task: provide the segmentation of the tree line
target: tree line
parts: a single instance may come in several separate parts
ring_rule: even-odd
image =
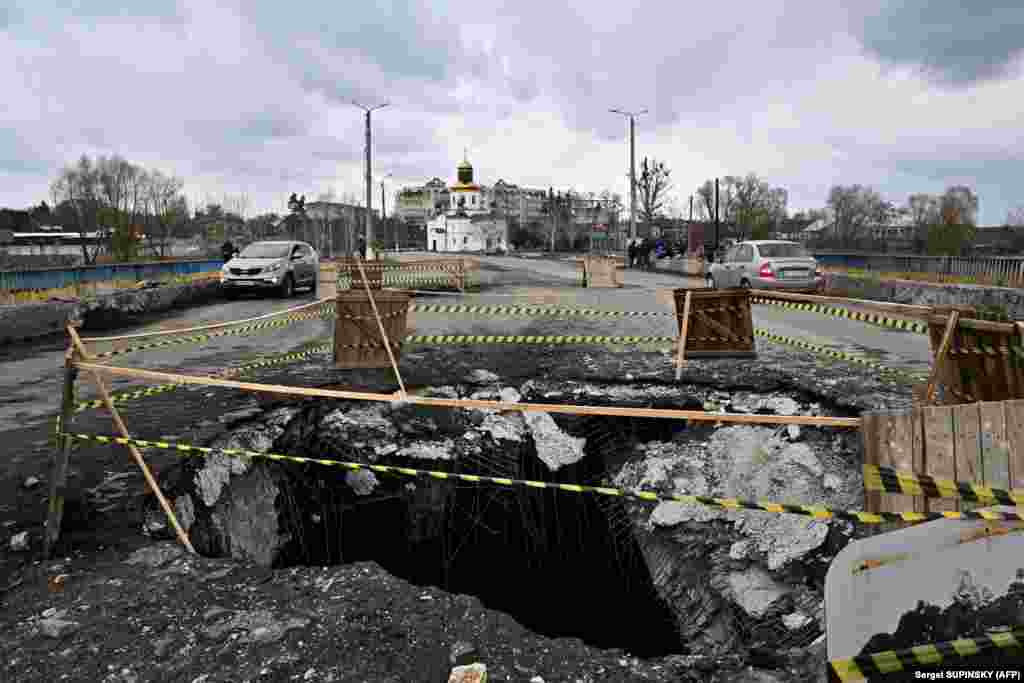
[[[272,212],[246,218],[249,202],[246,194],[228,195],[218,198],[208,195],[192,209],[183,191],[185,183],[180,177],[133,163],[116,154],[92,158],[86,154],[60,170],[50,186],[52,205],[45,201],[26,210],[0,209],[0,228],[20,232],[31,231],[42,226],[58,226],[66,231],[96,238],[80,240],[83,263],[94,264],[100,255],[107,254],[119,260],[131,260],[143,254],[159,258],[170,257],[175,239],[194,238],[207,245],[207,251],[225,241],[233,232],[256,238],[273,236],[278,230],[281,217]]]
[[[787,208],[788,191],[781,187],[774,187],[754,172],[744,176],[725,176],[719,180],[717,198],[714,179],[709,179],[697,187],[691,200],[696,199],[696,218],[710,222],[717,215],[729,234],[738,239],[768,239],[771,235],[806,228],[819,221],[824,228],[814,240],[821,246],[870,249],[886,248],[886,239],[876,238],[876,230],[896,226],[908,227],[910,247],[914,252],[932,255],[960,255],[970,250],[977,236],[978,195],[966,185],[951,185],[941,194],[916,193],[910,196],[904,206],[885,200],[873,187],[857,184],[831,186],[824,208],[789,215]],[[668,194],[671,189],[670,172],[664,163],[644,158],[636,181],[638,218],[649,224],[656,224],[664,218],[672,202]],[[1024,226],[1024,205],[1009,210],[1005,224],[1007,231]],[[1010,248],[1024,251],[1024,234],[1014,234]]]

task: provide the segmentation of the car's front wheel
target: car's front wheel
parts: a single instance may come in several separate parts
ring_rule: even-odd
[[[280,286],[280,296],[283,298],[291,298],[294,292],[294,283],[293,276],[289,273],[284,278]]]

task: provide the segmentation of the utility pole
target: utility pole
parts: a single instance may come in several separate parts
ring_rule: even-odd
[[[693,195],[690,195],[689,200],[689,219],[691,223],[693,220]]]
[[[718,254],[719,250],[719,179],[716,177],[715,184],[715,253]]]
[[[371,153],[372,138],[371,129],[371,115],[373,111],[386,107],[390,103],[385,103],[370,107],[365,106],[353,101],[353,105],[357,106],[365,112],[365,152],[366,166],[365,170],[366,188],[366,223],[365,238],[367,250],[367,257],[371,260],[376,257],[373,247],[374,238],[372,208],[372,176]]]
[[[637,235],[636,224],[636,185],[635,162],[635,117],[648,113],[646,109],[636,112],[629,112],[616,109],[609,109],[610,112],[625,116],[629,119],[630,127],[630,234],[630,238],[635,239]]]
[[[381,210],[382,224],[387,226],[386,217],[385,185],[385,180],[393,175],[391,172],[381,178]],[[397,243],[398,239],[397,230],[396,228],[394,236],[396,247],[396,254],[398,251],[398,247]]]

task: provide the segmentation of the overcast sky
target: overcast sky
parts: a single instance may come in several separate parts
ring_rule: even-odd
[[[465,147],[480,182],[508,181],[547,188],[627,192],[627,122],[607,109],[650,109],[637,125],[637,155],[661,158],[671,167],[679,207],[706,177],[754,172],[789,191],[791,210],[822,207],[832,184],[866,183],[897,203],[913,192],[940,192],[949,184],[967,183],[979,192],[981,224],[1002,223],[1009,207],[1024,203],[1024,70],[1024,4],[1017,0],[719,0],[713,3],[627,0],[611,3],[517,0],[340,2],[336,0],[61,0],[0,0],[0,206],[23,208],[49,198],[48,185],[62,166],[82,154],[114,154],[185,178],[190,199],[246,192],[250,213],[284,210],[288,193],[362,195],[363,117],[350,101],[392,103],[374,117],[374,175],[391,173],[390,188],[439,176],[451,182]]]

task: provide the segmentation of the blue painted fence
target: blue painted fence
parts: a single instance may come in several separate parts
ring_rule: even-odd
[[[224,261],[219,260],[199,260],[106,264],[68,268],[48,268],[0,271],[0,290],[13,291],[40,290],[61,288],[88,283],[96,283],[119,280],[157,280],[169,276],[180,276],[219,271]]]
[[[863,269],[869,269],[871,258],[871,254],[839,253],[824,253],[812,252],[816,261],[821,265],[826,266],[850,268]]]

